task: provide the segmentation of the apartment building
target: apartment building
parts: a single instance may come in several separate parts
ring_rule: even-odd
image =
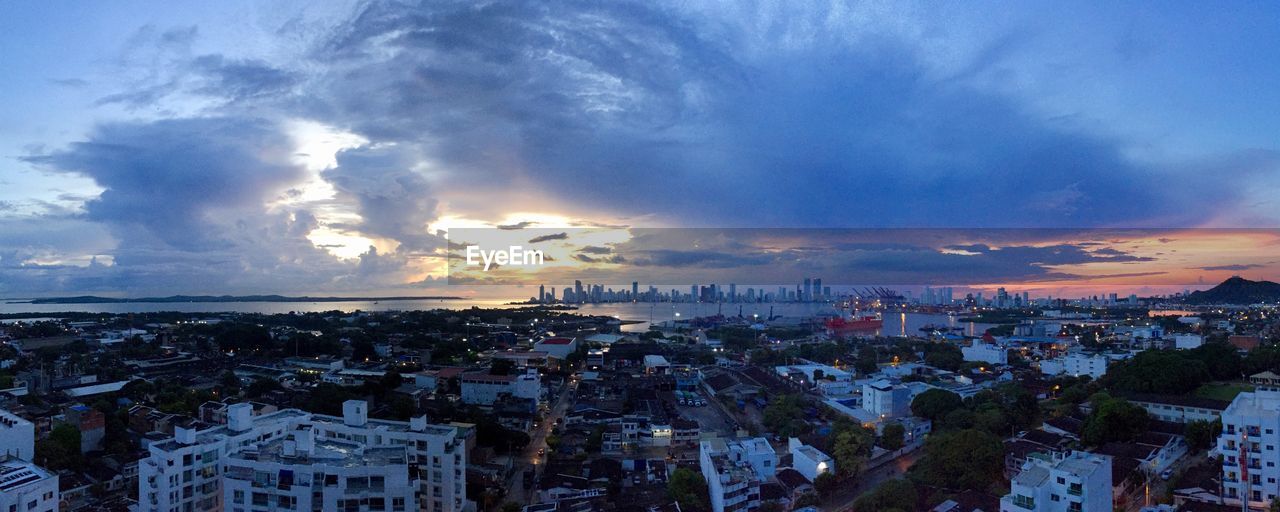
[[[34,456],[35,427],[33,423],[4,410],[0,410],[0,460],[6,456],[26,460],[32,460]]]
[[[353,400],[343,403],[343,417],[325,416],[290,408],[254,417],[250,403],[230,405],[226,425],[200,430],[177,426],[173,438],[150,444],[150,455],[139,463],[139,511],[158,512],[277,510],[308,510],[454,512],[466,509],[465,490],[466,451],[454,427],[428,424],[424,416],[404,422],[369,419],[365,401]]]
[[[0,511],[11,512],[54,512],[59,511],[60,491],[58,475],[29,462],[0,455]]]
[[[539,400],[541,388],[541,383],[537,368],[528,368],[524,373],[513,375],[492,375],[486,372],[477,372],[467,373],[460,375],[461,389],[461,399],[465,404],[480,405],[493,405],[503,394],[515,397],[531,399],[535,401]]]
[[[707,483],[713,512],[751,511],[761,507],[760,484],[774,477],[777,464],[777,455],[764,437],[731,441],[716,439],[700,442],[700,469]]]
[[[1049,359],[1040,362],[1041,372],[1046,375],[1069,375],[1077,377],[1087,375],[1095,379],[1101,378],[1105,374],[1111,359],[1102,354],[1090,355],[1079,353],[1071,353],[1056,359]]]
[[[1000,499],[1000,512],[1084,512],[1112,510],[1112,466],[1110,457],[1077,451],[1066,453],[1035,453],[1029,456],[1019,472],[1011,481],[1011,492]]]
[[[1280,393],[1280,387],[1270,386],[1260,386],[1253,392],[1240,393],[1222,413],[1222,430],[1214,451],[1222,456],[1225,498],[1238,504],[1242,498],[1247,500],[1251,508],[1265,509],[1280,493],[1280,468],[1276,467],[1280,459]]]

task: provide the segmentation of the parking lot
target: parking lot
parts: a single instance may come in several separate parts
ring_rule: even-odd
[[[703,433],[713,433],[723,436],[733,435],[732,422],[726,417],[714,400],[700,390],[698,396],[707,402],[706,406],[697,406],[679,405],[672,392],[665,392],[662,398],[673,404],[682,417],[698,422]]]

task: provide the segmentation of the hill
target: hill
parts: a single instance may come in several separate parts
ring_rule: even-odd
[[[1238,276],[1234,276],[1208,290],[1193,292],[1188,298],[1188,302],[1194,304],[1249,304],[1261,302],[1275,302],[1280,301],[1280,283],[1268,281],[1252,281]]]

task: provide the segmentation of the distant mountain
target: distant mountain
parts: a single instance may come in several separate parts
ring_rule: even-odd
[[[1275,302],[1280,301],[1280,283],[1268,281],[1252,281],[1238,276],[1234,276],[1208,290],[1192,292],[1187,301],[1194,304],[1249,304],[1263,302]]]
[[[133,298],[129,299],[92,296],[60,297],[34,299],[22,302],[34,304],[90,304],[113,303],[186,303],[190,302],[203,303],[273,302],[348,302],[373,301],[430,300],[458,299],[462,297],[448,296],[411,296],[389,297],[310,297],[304,296],[296,297],[276,295],[226,296],[197,296],[175,295],[177,296]]]

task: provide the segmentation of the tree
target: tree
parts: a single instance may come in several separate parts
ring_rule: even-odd
[[[878,356],[875,348],[869,345],[863,345],[858,352],[855,364],[855,369],[860,373],[864,375],[875,373],[878,369]]]
[[[775,434],[784,437],[794,437],[808,432],[811,427],[803,418],[804,408],[804,401],[799,395],[787,394],[772,398],[763,411],[763,425]]]
[[[932,343],[926,346],[925,360],[926,364],[938,368],[951,371],[958,371],[965,363],[962,352],[959,347],[948,343]]]
[[[1101,379],[1105,388],[1115,391],[1140,393],[1181,394],[1189,393],[1211,379],[1210,371],[1204,362],[1179,351],[1148,350],[1138,354],[1129,360],[1115,362],[1108,367],[1106,375]]]
[[[220,384],[221,384],[223,396],[234,396],[239,394],[241,386],[241,379],[232,371],[226,371],[222,376]]]
[[[813,483],[815,489],[821,498],[825,499],[830,496],[832,492],[836,489],[838,483],[837,479],[833,473],[829,471],[818,475],[814,480]]]
[[[905,427],[900,423],[895,423],[886,424],[882,429],[880,446],[891,451],[899,449],[904,445],[905,433]]]
[[[245,395],[251,399],[257,399],[270,392],[283,389],[280,383],[274,379],[258,377],[245,388]]]
[[[1194,420],[1187,423],[1184,428],[1184,434],[1190,450],[1195,451],[1208,448],[1214,444],[1222,429],[1222,425],[1220,420],[1209,421],[1199,420]]]
[[[74,426],[65,423],[61,423],[53,428],[48,438],[36,443],[35,457],[39,464],[47,468],[55,470],[70,469],[81,469],[83,458],[81,451],[81,432]]]
[[[873,489],[858,497],[853,504],[852,508],[854,512],[884,512],[895,511],[908,512],[916,509],[917,493],[914,486],[910,481],[903,479],[894,479],[883,482]]]
[[[682,511],[703,512],[710,509],[710,501],[706,483],[701,474],[686,468],[678,468],[673,472],[668,480],[667,489],[668,496],[679,504]]]
[[[936,421],[945,418],[948,413],[964,407],[963,399],[957,393],[941,389],[934,388],[925,391],[916,396],[911,405],[913,415]]]
[[[506,502],[500,507],[500,512],[519,512],[523,509],[523,505],[519,503],[515,502]]]
[[[874,442],[874,431],[849,422],[840,422],[835,425],[829,435],[830,443],[828,452],[835,461],[837,470],[844,476],[855,476],[859,474],[866,459],[871,453]]]
[[[598,453],[602,448],[604,430],[604,426],[597,425],[591,432],[584,443],[584,447],[588,453]]]
[[[1146,431],[1149,420],[1147,410],[1120,398],[1114,398],[1104,393],[1100,393],[1092,399],[1092,413],[1084,424],[1081,440],[1086,446],[1096,446],[1115,441],[1130,441]]]
[[[1236,347],[1224,342],[1206,342],[1200,346],[1186,352],[1188,356],[1203,363],[1207,369],[1211,378],[1217,380],[1230,380],[1240,378],[1243,366],[1242,360]]]
[[[375,347],[371,340],[365,339],[360,339],[352,342],[352,355],[351,360],[359,362],[379,359]]]
[[[964,430],[933,435],[927,442],[925,455],[910,471],[911,477],[921,483],[952,490],[982,490],[1002,478],[1004,466],[1004,449],[1000,438],[992,434],[974,429]]]

